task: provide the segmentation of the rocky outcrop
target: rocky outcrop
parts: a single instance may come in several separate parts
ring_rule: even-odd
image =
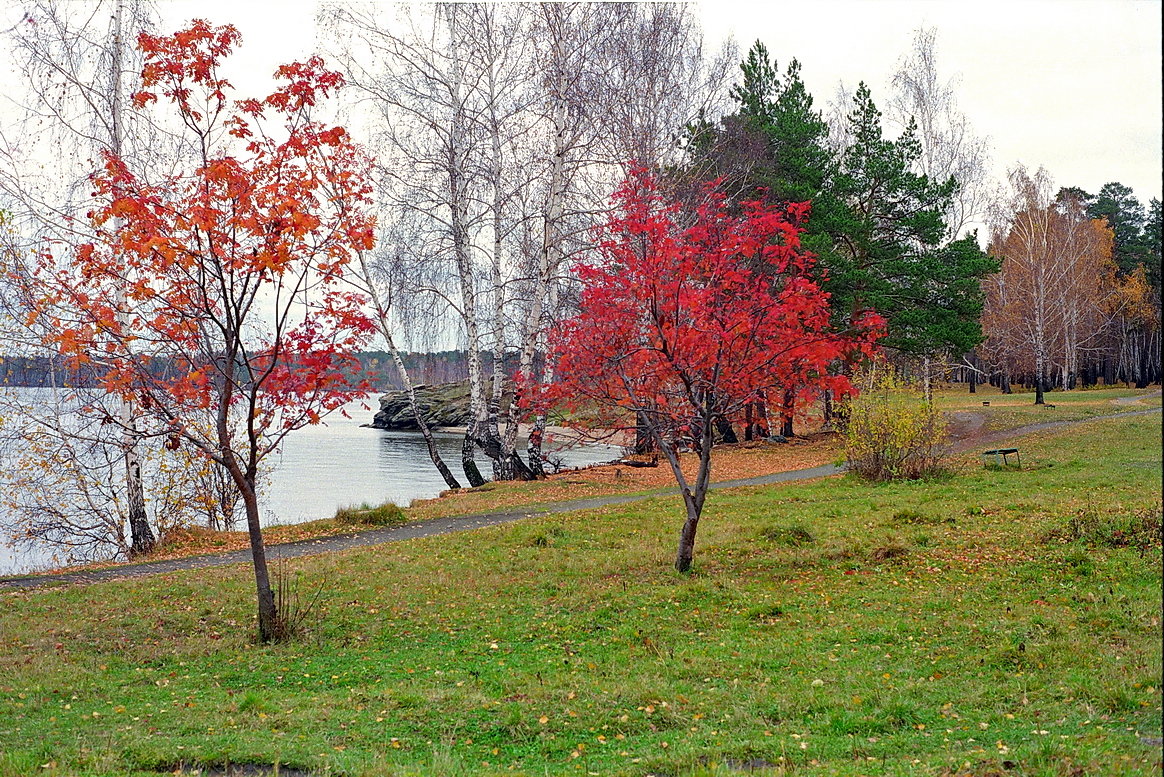
[[[433,385],[418,385],[414,387],[420,412],[430,428],[467,425],[470,415],[469,383],[464,382]],[[407,392],[394,390],[380,397],[380,410],[375,414],[371,427],[380,429],[416,431],[418,427],[409,404]],[[504,396],[503,403],[507,404],[510,397]],[[487,396],[489,390],[487,382],[486,386]]]

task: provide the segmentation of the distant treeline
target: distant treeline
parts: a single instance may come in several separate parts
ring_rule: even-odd
[[[61,360],[40,356],[0,356],[0,385],[19,387],[43,387],[92,386],[97,382],[93,366],[78,369],[67,367]],[[455,382],[465,379],[467,373],[465,352],[458,350],[430,353],[409,353],[402,356],[413,384],[434,384]],[[390,353],[381,351],[370,351],[357,354],[363,369],[377,392],[402,388],[399,375]]]

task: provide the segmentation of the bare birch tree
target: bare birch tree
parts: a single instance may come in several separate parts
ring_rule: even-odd
[[[116,0],[83,6],[51,0],[41,0],[24,6],[21,17],[8,32],[21,74],[28,87],[26,114],[19,129],[21,143],[8,146],[0,163],[0,187],[17,206],[14,229],[29,241],[15,252],[17,260],[38,245],[86,238],[83,213],[89,199],[85,165],[102,152],[110,152],[143,168],[160,162],[153,154],[150,140],[157,131],[129,109],[128,98],[134,87],[139,59],[134,44],[137,32],[149,26],[149,4],[135,0]],[[123,508],[131,533],[130,556],[148,553],[157,541],[147,516],[142,471],[142,445],[134,403],[125,399],[110,417],[121,431],[120,446],[124,473]],[[23,347],[37,348],[36,333],[28,332]],[[86,468],[79,462],[73,471],[80,478]],[[92,439],[87,446],[57,448],[58,452],[92,446]]]
[[[404,240],[382,240],[380,268],[399,291],[398,313],[406,318],[426,306],[431,317],[435,305],[454,314],[465,336],[470,390],[470,416],[462,447],[462,468],[471,487],[485,483],[473,459],[474,437],[486,414],[481,357],[480,318],[478,308],[478,266],[471,242],[485,215],[480,206],[480,192],[470,172],[482,137],[475,119],[474,73],[468,62],[470,54],[458,35],[467,6],[439,5],[429,10],[404,8],[391,20],[371,9],[334,7],[334,21],[346,42],[337,52],[351,82],[368,98],[378,116],[372,144],[378,156],[378,177],[386,234],[408,235]]]
[[[916,136],[921,146],[921,154],[917,161],[918,172],[925,174],[932,180],[943,181],[953,176],[960,186],[944,215],[949,239],[957,239],[969,224],[984,218],[989,196],[989,142],[975,134],[966,115],[959,109],[956,95],[957,77],[942,81],[939,75],[936,48],[937,32],[932,28],[922,27],[914,32],[912,51],[900,60],[891,80],[892,89],[887,107],[887,119],[904,130],[913,121],[916,125]]]

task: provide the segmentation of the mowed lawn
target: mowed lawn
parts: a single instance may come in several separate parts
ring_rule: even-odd
[[[284,568],[305,605],[320,591],[300,641],[272,647],[253,644],[253,580],[249,568],[234,567],[68,589],[0,594],[0,775],[107,775],[185,773],[230,764],[271,765],[319,775],[516,774],[729,775],[750,768],[773,774],[1008,775],[1159,774],[1161,766],[1161,417],[1112,419],[1020,439],[1024,470],[989,470],[969,454],[938,481],[870,486],[848,476],[791,486],[735,489],[711,494],[696,547],[696,573],[683,577],[670,569],[682,511],[676,497],[532,520],[507,526],[296,561]],[[1154,515],[1156,529],[1146,548],[1141,540]]]

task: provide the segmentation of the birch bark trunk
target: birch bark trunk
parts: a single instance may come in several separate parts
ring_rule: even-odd
[[[140,435],[136,428],[135,407],[131,399],[121,398],[119,408],[119,422],[122,432],[126,486],[127,516],[131,534],[130,557],[148,554],[155,547],[156,539],[148,521],[140,457]],[[113,44],[111,69],[110,120],[110,152],[119,158],[123,156],[123,90],[122,77],[124,42],[124,0],[118,0],[115,6],[113,22]],[[125,289],[119,285],[117,292],[118,315],[123,326],[128,324],[124,311]],[[111,225],[113,234],[118,234],[123,226],[121,219],[114,219]]]

